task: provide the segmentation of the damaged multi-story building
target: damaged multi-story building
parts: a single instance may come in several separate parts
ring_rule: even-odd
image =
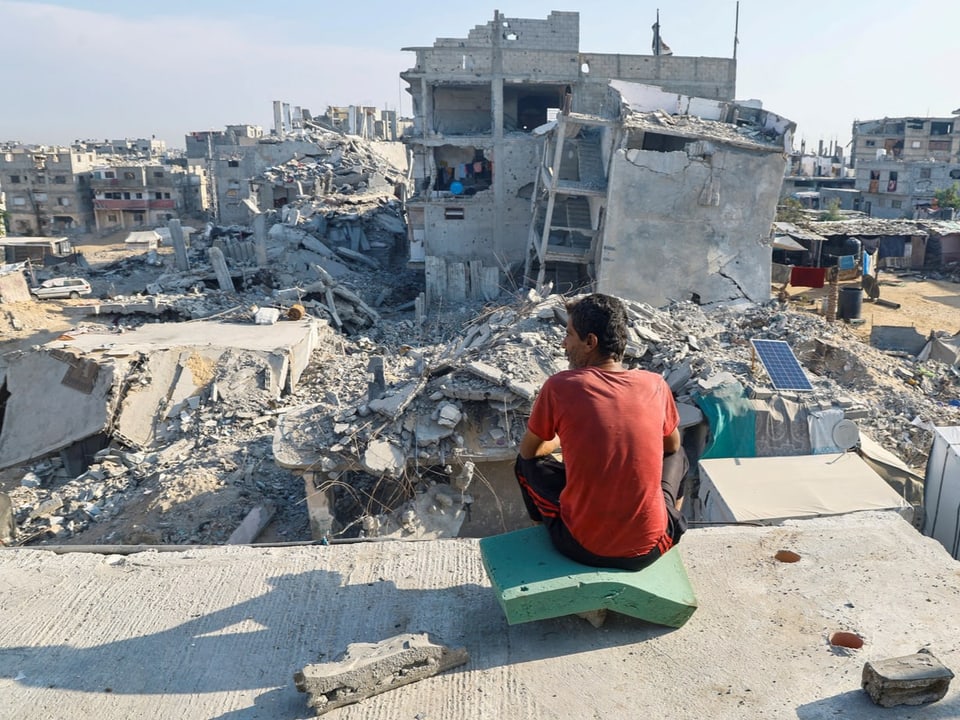
[[[252,125],[230,125],[223,131],[205,131],[190,133],[185,137],[188,168],[202,167],[207,173],[211,215],[224,225],[247,223],[260,210],[255,189],[251,185],[251,179],[261,175],[267,168],[287,162],[294,158],[318,154],[318,147],[309,140],[297,135],[287,136],[283,129],[289,126],[281,114],[281,124],[273,135],[265,135],[261,127]]]
[[[95,226],[97,230],[120,229],[164,225],[171,219],[201,213],[206,206],[204,171],[203,166],[192,166],[187,170],[179,166],[165,165],[155,161],[126,161],[101,165],[93,170],[90,185],[94,195]]]
[[[6,192],[8,224],[12,234],[37,236],[71,234],[86,232],[93,227],[94,219],[90,179],[97,160],[97,153],[80,145],[72,147],[52,146],[28,146],[11,144],[0,148],[0,183]]]
[[[929,208],[933,203],[935,191],[949,187],[960,180],[960,136],[957,132],[957,117],[898,117],[854,122],[852,130],[852,157],[856,171],[856,188],[860,193],[860,210],[873,217],[892,219],[914,217],[918,208]]]
[[[502,271],[523,267],[526,283],[554,281],[559,289],[590,287],[655,304],[680,296],[706,303],[738,297],[760,299],[768,293],[770,252],[767,242],[795,124],[762,110],[759,102],[735,103],[736,60],[723,58],[583,53],[579,47],[579,13],[554,11],[544,20],[505,18],[497,12],[493,20],[470,31],[466,38],[438,39],[432,47],[405,48],[418,54],[415,66],[402,74],[413,98],[415,125],[404,138],[412,150],[414,193],[407,203],[411,262],[426,265],[428,295],[455,295],[478,274],[471,264]]]

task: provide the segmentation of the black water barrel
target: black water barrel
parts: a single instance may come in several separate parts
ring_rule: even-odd
[[[841,319],[850,320],[859,319],[861,315],[862,303],[862,288],[858,286],[856,287],[843,287],[839,289],[838,316]]]

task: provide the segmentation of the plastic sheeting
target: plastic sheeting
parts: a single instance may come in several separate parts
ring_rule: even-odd
[[[781,456],[810,454],[812,450],[806,410],[798,404],[779,396],[766,400],[754,400],[747,398],[743,386],[737,382],[716,388],[710,395],[698,395],[693,398],[703,412],[710,429],[707,447],[701,457],[708,458]]]

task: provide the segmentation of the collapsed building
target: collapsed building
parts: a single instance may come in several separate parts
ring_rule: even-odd
[[[669,298],[696,298],[705,303],[741,297],[762,299],[770,260],[768,238],[794,124],[762,110],[757,102],[734,103],[736,60],[659,54],[651,56],[581,53],[579,46],[579,13],[554,11],[544,20],[496,17],[462,38],[437,40],[432,47],[407,48],[417,53],[416,66],[403,73],[414,102],[415,124],[403,139],[411,148],[413,192],[407,203],[411,262],[425,264],[429,299],[451,287],[456,294],[469,261],[504,270],[523,268],[524,282],[541,285],[546,277],[563,291],[591,286],[657,305]],[[646,267],[639,282],[629,276]]]

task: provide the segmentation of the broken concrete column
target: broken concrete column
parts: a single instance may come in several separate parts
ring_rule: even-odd
[[[862,687],[874,702],[883,707],[892,707],[900,705],[919,705],[935,702],[943,698],[946,694],[954,674],[926,649],[922,649],[917,654],[873,662],[865,662],[862,673]]]
[[[356,643],[349,645],[341,660],[332,663],[308,665],[293,675],[297,690],[308,694],[308,704],[318,715],[329,711],[435,675],[468,662],[469,657],[465,649],[448,647],[432,643],[426,634],[401,634],[377,643]]]
[[[447,299],[452,302],[457,303],[467,300],[467,289],[466,264],[461,262],[448,263],[447,272]]]
[[[425,321],[426,313],[426,294],[421,291],[415,299],[414,307],[415,311],[414,315],[415,317],[414,323],[417,327],[421,327]]]
[[[254,507],[226,541],[226,545],[251,544],[269,523],[275,512],[275,506],[269,502],[265,502]]]
[[[186,251],[185,240],[179,219],[170,219],[167,224],[169,230],[174,251],[175,266],[177,270],[184,271],[189,270],[189,261]]]
[[[424,260],[426,303],[429,307],[441,301],[446,296],[447,278],[447,269],[445,261],[441,258],[436,256],[425,256]]]
[[[481,280],[482,284],[481,288],[480,299],[488,301],[493,301],[499,296],[501,291],[500,282],[500,272],[498,267],[486,267],[482,269]]]
[[[483,299],[482,283],[483,273],[483,263],[479,260],[471,260],[467,262],[469,277],[469,294],[470,298],[476,300]]]
[[[332,502],[328,492],[319,481],[319,473],[308,471],[303,474],[306,501],[310,523],[311,537],[315,540],[322,540],[332,533],[335,520],[332,510]]]
[[[223,252],[218,247],[211,247],[208,252],[209,257],[221,291],[234,292],[235,288],[227,266]]]
[[[267,238],[266,229],[266,216],[261,213],[254,218],[252,223],[256,255],[256,262],[258,267],[265,267],[267,264],[267,255],[266,242]]]

